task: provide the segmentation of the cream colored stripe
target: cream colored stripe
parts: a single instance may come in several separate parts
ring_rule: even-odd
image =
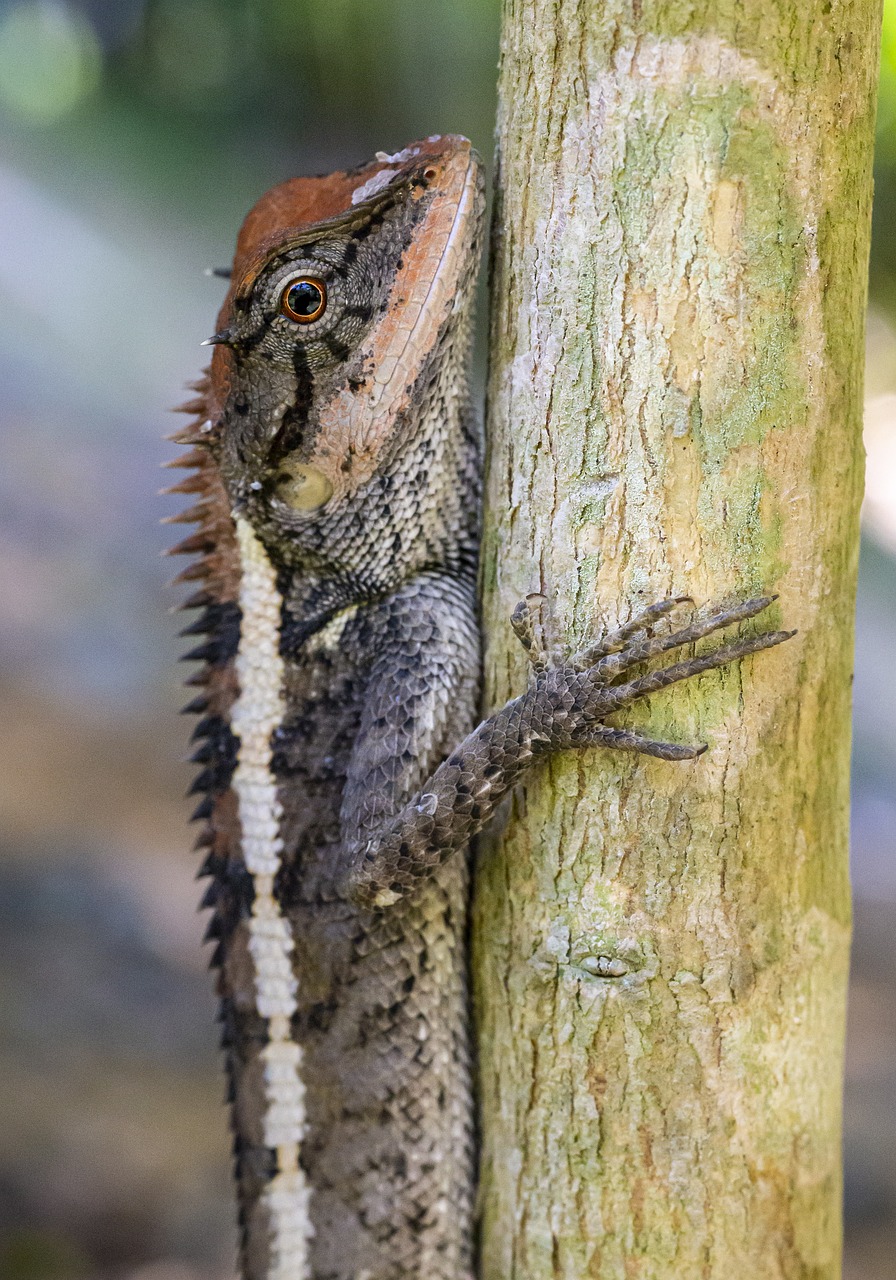
[[[460,150],[446,162],[441,185],[405,253],[390,293],[390,304],[372,332],[365,353],[365,363],[375,371],[364,392],[353,390],[347,383],[322,406],[315,449],[310,462],[330,479],[337,495],[355,491],[373,476],[400,411],[409,404],[420,352],[431,352],[442,324],[459,300],[458,288],[468,266],[468,239],[475,211],[478,186],[478,167],[467,150]],[[351,452],[353,463],[350,474],[341,470],[341,461]]]
[[[312,1234],[309,1208],[310,1190],[298,1161],[305,1123],[304,1086],[301,1076],[301,1047],[292,1041],[290,1019],[296,1008],[296,983],[290,958],[294,945],[289,926],[274,895],[274,878],[281,862],[282,842],[279,832],[282,813],[272,768],[271,736],[284,720],[284,665],[279,652],[281,600],[272,566],[250,523],[237,516],[236,531],[241,563],[240,604],[242,619],[236,666],[240,691],[232,712],[231,728],[240,741],[233,783],[238,799],[243,857],[254,884],[254,902],[249,924],[249,950],[253,960],[256,1003],[259,1014],[268,1020],[268,1043],[262,1051],[266,1106],[263,1122],[264,1144],[277,1151],[277,1171],[261,1197],[271,1227],[269,1280],[308,1280],[308,1243]]]

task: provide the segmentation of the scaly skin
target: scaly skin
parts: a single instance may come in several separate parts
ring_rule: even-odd
[[[190,656],[202,660],[198,762],[209,893],[229,1073],[245,1280],[469,1280],[473,1271],[474,1148],[465,952],[468,842],[534,761],[549,752],[597,744],[685,760],[703,748],[654,742],[604,722],[615,712],[655,689],[782,641],[788,632],[761,633],[650,673],[640,664],[766,608],[760,598],[669,632],[668,616],[682,601],[663,602],[576,658],[548,660],[535,643],[535,610],[523,604],[512,622],[534,661],[530,688],[474,729],[479,670],[476,588],[480,445],[467,389],[471,310],[483,206],[480,164],[464,138],[433,138],[345,174],[288,182],[265,195],[243,224],[210,372],[186,410],[199,416],[178,438],[194,448],[179,464],[196,470],[176,491],[196,493],[198,533],[176,548],[202,556],[183,576],[203,583],[189,604],[204,611],[190,631],[209,636]],[[327,306],[308,324],[283,312],[283,297],[297,277],[323,282]]]

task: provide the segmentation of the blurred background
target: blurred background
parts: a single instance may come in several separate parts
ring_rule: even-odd
[[[197,371],[224,286],[202,270],[229,263],[235,229],[259,193],[288,175],[333,169],[434,132],[465,132],[487,156],[491,153],[500,0],[0,0],[0,370],[4,419],[0,455],[0,1036],[0,1280],[228,1280],[234,1244],[221,1078],[185,817],[187,726],[174,715],[183,698],[166,563],[158,549],[174,540],[156,522],[179,504],[155,497],[159,464],[177,451],[162,443],[163,410]],[[896,680],[896,60],[896,0],[888,0],[882,75],[868,353],[869,488],[859,597],[854,770],[854,868],[856,923],[846,1102],[847,1280],[896,1279]]]

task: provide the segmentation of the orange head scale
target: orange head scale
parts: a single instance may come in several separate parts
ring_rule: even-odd
[[[380,591],[419,569],[421,522],[429,532],[427,558],[437,564],[468,555],[474,536],[478,436],[462,395],[483,208],[481,164],[466,138],[447,136],[428,139],[349,171],[288,181],[268,191],[252,209],[240,231],[228,294],[219,317],[211,372],[210,439],[232,505],[250,520],[279,567],[343,582],[344,603]],[[388,503],[390,546],[376,536],[377,517]]]

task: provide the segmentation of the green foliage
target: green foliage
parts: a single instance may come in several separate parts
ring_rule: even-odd
[[[879,168],[891,169],[896,163],[896,0],[884,0],[880,77],[876,145],[876,158]]]
[[[135,34],[114,62],[119,85],[163,108],[215,119],[228,118],[295,138],[311,133],[338,134],[346,129],[364,136],[371,123],[394,130],[394,138],[380,138],[376,146],[391,145],[428,132],[471,131],[492,107],[499,10],[498,0],[433,0],[424,6],[409,0],[385,0],[373,5],[354,0],[214,0],[153,0]]]
[[[874,300],[896,316],[896,237],[893,232],[896,203],[896,0],[884,0],[883,26],[875,155],[874,229],[872,238],[870,288]]]
[[[89,1267],[86,1259],[78,1247],[71,1241],[50,1231],[22,1228],[10,1234],[0,1247],[0,1274],[7,1280],[77,1280],[88,1273]]]

